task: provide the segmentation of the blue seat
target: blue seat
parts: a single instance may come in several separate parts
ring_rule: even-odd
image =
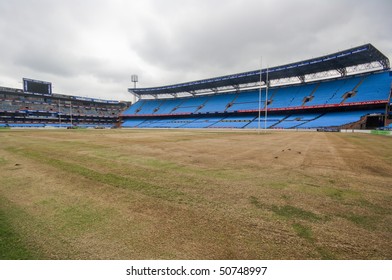
[[[376,109],[343,111],[338,107],[344,105],[358,105],[381,102],[386,103],[389,97],[391,82],[390,72],[366,74],[329,80],[317,81],[305,84],[299,84],[276,87],[271,87],[268,93],[268,107],[273,113],[269,113],[266,125],[270,128],[312,128],[334,126],[338,126],[358,121],[362,116],[372,113],[378,113],[383,110]],[[152,115],[144,120],[125,117],[124,127],[136,127],[203,128],[231,127],[236,128],[257,128],[259,124],[257,116],[259,109],[264,110],[266,98],[264,89],[260,92],[259,88],[234,93],[230,92],[217,95],[205,95],[193,97],[165,99],[141,100],[132,105],[123,115]],[[328,111],[321,109],[317,111],[308,111],[313,108],[328,108],[335,108]],[[261,119],[261,127],[264,127],[264,119]],[[233,114],[233,116],[227,116],[227,112]],[[190,117],[184,118],[185,114]],[[251,115],[244,116],[246,113]]]

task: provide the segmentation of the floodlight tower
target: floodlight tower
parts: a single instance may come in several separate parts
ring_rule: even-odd
[[[136,89],[136,84],[138,81],[138,75],[133,74],[132,76],[131,74],[131,80],[134,84],[134,89]],[[127,90],[132,94],[132,98],[131,101],[133,105],[137,100],[137,96],[134,92],[133,93],[131,89]]]
[[[136,84],[138,81],[138,75],[134,75],[136,74],[132,75],[131,76],[131,80],[134,84],[134,88],[136,88]]]

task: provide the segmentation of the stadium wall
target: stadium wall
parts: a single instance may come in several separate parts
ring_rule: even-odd
[[[392,131],[378,130],[366,130],[348,129],[341,129],[340,132],[343,133],[361,133],[370,134],[379,135],[392,136]]]

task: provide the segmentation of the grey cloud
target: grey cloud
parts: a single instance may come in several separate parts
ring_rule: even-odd
[[[125,92],[130,85],[130,74],[140,74],[140,86],[154,86],[199,79],[257,69],[260,65],[260,57],[263,56],[263,64],[273,66],[322,55],[368,42],[372,43],[388,56],[392,55],[392,40],[390,35],[392,0],[336,0],[322,1],[300,0],[164,0],[129,1],[125,0],[89,0],[83,1],[15,0],[11,1],[0,1],[0,61],[0,81],[19,80],[22,75],[30,75],[34,78],[53,81],[57,89],[68,93],[81,94],[87,92],[98,97],[113,97],[113,92]]]
[[[359,1],[225,1],[223,5],[203,5],[204,1],[200,4],[175,1],[177,9],[173,10],[170,5],[156,7],[163,12],[155,22],[145,28],[144,39],[133,46],[148,63],[153,63],[169,71],[174,68],[180,71],[191,72],[203,79],[206,75],[219,75],[239,71],[244,71],[256,68],[261,55],[271,65],[276,65],[307,58],[311,56],[317,56],[355,45],[370,42],[372,38],[363,37],[364,23],[368,23],[367,12],[373,23],[377,21],[379,14],[375,9],[369,10],[367,2]],[[346,25],[350,20],[352,25]],[[370,29],[365,33],[371,33]],[[349,37],[351,41],[344,39]]]

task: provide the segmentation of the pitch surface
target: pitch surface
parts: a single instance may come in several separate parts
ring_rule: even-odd
[[[270,132],[266,133],[195,130],[4,130],[0,132],[0,259],[282,259],[392,259],[392,151],[391,138],[373,135],[305,132]]]

